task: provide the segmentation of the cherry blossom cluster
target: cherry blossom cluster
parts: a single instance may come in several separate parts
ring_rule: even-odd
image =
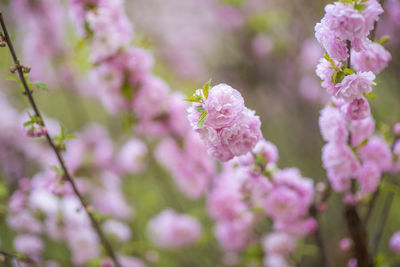
[[[322,153],[323,164],[327,171],[328,178],[334,190],[345,193],[349,192],[352,179],[356,179],[360,185],[360,193],[365,194],[372,193],[376,190],[383,172],[394,170],[396,162],[392,162],[392,151],[389,144],[382,137],[374,135],[375,125],[367,98],[376,96],[371,92],[375,82],[375,75],[385,68],[391,59],[391,55],[380,43],[367,39],[374,24],[383,10],[377,1],[373,0],[365,1],[341,1],[327,5],[325,9],[326,13],[321,22],[316,24],[316,37],[326,51],[325,56],[317,67],[316,73],[322,80],[322,85],[332,97],[331,102],[321,111],[319,123],[323,139],[329,143],[324,146]]]
[[[222,173],[215,179],[213,188],[208,197],[207,205],[210,216],[216,220],[215,233],[219,242],[224,249],[230,251],[240,251],[252,244],[259,242],[263,244],[265,255],[265,266],[286,266],[290,263],[289,254],[295,251],[297,240],[315,231],[317,227],[317,222],[309,216],[309,210],[314,198],[314,185],[311,179],[302,177],[297,168],[278,169],[276,165],[278,158],[277,148],[271,143],[262,138],[251,151],[224,164]],[[268,217],[273,223],[273,232],[267,234],[261,239],[256,227],[266,222]]]
[[[209,82],[201,89],[196,90],[195,94],[187,100],[192,102],[192,106],[188,109],[188,117],[192,127],[195,131],[199,133],[202,139],[206,143],[208,154],[212,157],[221,161],[228,161],[234,157],[243,155],[250,151],[263,136],[260,129],[261,125],[259,117],[255,115],[255,111],[249,109],[245,107],[243,98],[239,91],[226,84],[221,84],[211,87]]]

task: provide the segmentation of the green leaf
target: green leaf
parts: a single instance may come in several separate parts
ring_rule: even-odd
[[[197,95],[194,95],[189,97],[183,100],[186,100],[184,101],[192,102],[201,103],[202,101],[202,100],[201,96]]]
[[[337,76],[336,77],[335,84],[342,82],[343,78],[344,80],[345,74],[344,72],[338,72]]]
[[[21,83],[22,82],[18,79],[14,77],[7,77],[7,80],[19,82],[17,83]]]
[[[56,172],[56,177],[61,177],[63,174],[63,170],[59,167],[55,165],[54,164],[51,168]]]
[[[207,114],[207,113],[208,112],[204,111],[200,114],[199,119],[197,125],[198,127],[202,128],[204,125]]]
[[[195,107],[195,109],[196,110],[201,113],[205,111],[205,110],[202,106],[199,106]]]
[[[355,73],[355,71],[351,69],[347,68],[344,68],[343,71],[344,73],[350,75]]]
[[[211,84],[212,79],[208,79],[210,80],[205,84],[204,84],[203,88],[202,92],[203,90],[203,95],[204,95],[206,99],[208,99],[208,95]]]
[[[362,4],[356,4],[355,6],[354,4],[354,8],[358,11],[361,12],[365,10],[366,9],[366,5]]]
[[[33,84],[37,89],[41,89],[42,90],[47,91],[49,90],[46,84],[42,82],[34,82]]]
[[[373,94],[375,93],[369,92],[368,94],[364,93],[363,94],[364,97],[369,98],[377,98],[377,95]]]
[[[391,37],[389,36],[384,36],[380,39],[379,39],[378,43],[382,45],[383,45],[390,40],[391,40]]]

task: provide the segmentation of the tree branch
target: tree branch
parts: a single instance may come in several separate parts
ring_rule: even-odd
[[[108,255],[112,260],[116,267],[122,267],[118,260],[115,254],[111,245],[107,239],[100,226],[93,214],[92,209],[90,209],[88,205],[79,191],[74,180],[67,169],[62,155],[52,139],[48,133],[46,133],[45,138],[55,154],[63,172],[66,180],[70,183],[76,196],[78,197],[91,222],[93,227],[100,239],[100,240]],[[17,56],[10,38],[4,21],[2,13],[0,11],[0,22],[1,26],[4,36],[3,36],[8,47],[14,62],[16,70],[22,83],[24,89],[24,93],[27,97],[31,106],[34,111],[35,115],[40,118],[42,126],[45,127],[44,121],[33,97],[32,92],[24,76],[23,69]]]
[[[15,255],[11,253],[4,251],[0,251],[0,255],[2,255],[6,258],[9,258],[14,259],[18,262],[24,262],[32,264],[35,267],[39,267],[40,265],[32,259],[26,256],[23,256]]]

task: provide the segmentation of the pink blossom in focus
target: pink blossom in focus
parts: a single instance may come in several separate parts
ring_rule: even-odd
[[[360,72],[346,76],[344,78],[340,83],[336,84],[337,92],[336,97],[344,99],[347,102],[351,102],[355,99],[363,97],[363,93],[368,93],[372,91],[372,85],[375,85],[374,78],[375,80],[375,75],[370,71],[368,72]]]
[[[354,99],[352,102],[348,103],[341,107],[341,110],[344,116],[347,120],[361,120],[366,118],[370,116],[370,108],[368,100],[363,97],[357,99]]]
[[[318,41],[324,48],[327,52],[329,56],[333,59],[340,61],[345,61],[348,57],[348,49],[345,43],[341,40],[336,37],[334,32],[330,29],[328,23],[326,19],[322,19],[321,22],[316,24],[315,29],[315,35]]]
[[[367,47],[367,49],[357,52],[353,50],[351,53],[351,61],[357,71],[371,71],[376,74],[377,74],[388,65],[392,58],[390,53],[380,44],[376,42],[370,42]]]
[[[207,112],[207,117],[204,125],[217,129],[232,126],[244,109],[244,102],[243,98],[239,92],[228,85],[224,84],[220,84],[211,88],[208,98],[205,102],[204,107]]]
[[[325,16],[327,27],[338,37],[344,40],[354,40],[356,37],[361,39],[367,37],[368,33],[368,28],[364,17],[359,11],[355,10],[352,4],[346,3],[336,2],[332,4],[328,4],[325,8],[326,15]]]

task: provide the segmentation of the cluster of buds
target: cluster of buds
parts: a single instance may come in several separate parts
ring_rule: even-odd
[[[44,127],[40,125],[36,126],[32,125],[26,128],[25,127],[26,135],[29,137],[40,137],[45,135],[46,133],[47,135],[47,129]]]
[[[32,69],[28,66],[20,65],[17,65],[10,67],[10,72],[14,74],[18,69],[22,70],[23,73],[29,73],[31,70]],[[1,40],[0,43],[1,45]]]
[[[39,137],[43,136],[47,134],[47,130],[43,124],[43,122],[41,118],[37,116],[33,115],[29,115],[29,118],[30,120],[24,123],[26,135],[29,137]]]

